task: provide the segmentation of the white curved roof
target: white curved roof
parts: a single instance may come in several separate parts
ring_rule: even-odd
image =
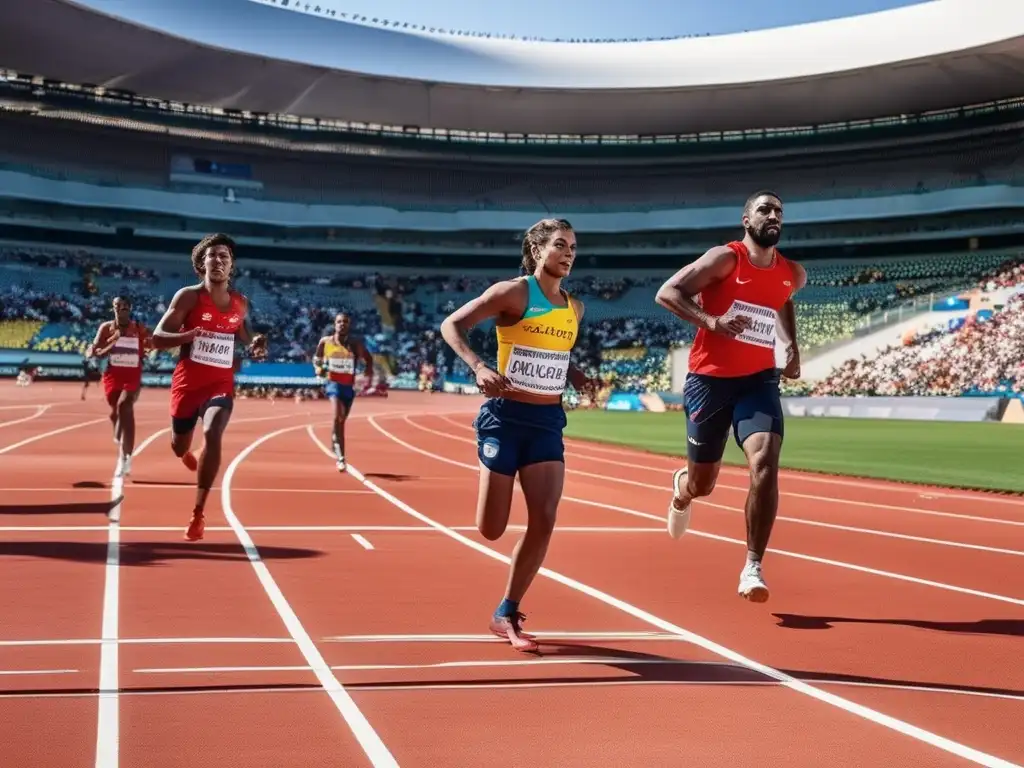
[[[421,33],[350,23],[274,6],[275,0],[78,0],[7,0],[0,35],[0,67],[72,82],[86,82],[160,98],[259,112],[282,112],[372,123],[498,132],[597,134],[652,134],[802,125],[939,109],[1024,94],[1024,2],[1013,0],[941,0],[858,17],[739,34],[634,43],[557,43]]]

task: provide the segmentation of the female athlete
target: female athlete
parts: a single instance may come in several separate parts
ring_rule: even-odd
[[[532,226],[525,234],[521,253],[524,276],[490,286],[483,294],[452,313],[441,325],[442,337],[475,373],[478,387],[488,397],[474,422],[481,465],[477,525],[483,537],[495,541],[505,532],[517,473],[527,506],[527,530],[514,549],[505,594],[490,623],[490,632],[509,640],[515,650],[532,651],[539,649],[534,637],[522,631],[519,604],[544,560],[553,530],[564,481],[564,449],[562,432],[567,422],[561,400],[567,381],[577,389],[593,392],[598,384],[570,363],[570,353],[576,341],[585,306],[561,288],[561,281],[569,275],[576,255],[576,238],[570,223],[563,219],[545,219]],[[466,335],[473,326],[494,317],[498,344],[497,369],[491,369],[471,350]]]

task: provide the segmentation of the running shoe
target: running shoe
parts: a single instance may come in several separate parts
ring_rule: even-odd
[[[688,474],[688,469],[684,467],[673,474],[673,497],[669,504],[667,518],[667,526],[670,536],[675,539],[679,539],[688,529],[690,523],[692,502],[682,510],[677,509],[674,504],[676,498],[681,495],[681,484],[686,482]]]
[[[192,518],[185,534],[185,539],[189,541],[197,541],[203,539],[205,528],[205,520],[203,511],[196,508],[193,512]]]
[[[765,603],[769,598],[769,590],[763,578],[761,563],[756,561],[748,561],[741,573],[738,590],[738,594],[745,599],[757,603]]]

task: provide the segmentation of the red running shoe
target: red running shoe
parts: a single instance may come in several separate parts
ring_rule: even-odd
[[[203,511],[197,508],[193,512],[192,518],[185,534],[185,539],[189,541],[197,541],[203,539],[205,528],[205,520]]]

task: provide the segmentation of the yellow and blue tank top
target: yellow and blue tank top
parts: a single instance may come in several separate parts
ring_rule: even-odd
[[[352,385],[355,380],[355,355],[347,346],[334,343],[333,337],[329,337],[325,342],[324,353],[324,364],[327,370],[328,380],[344,385]]]
[[[554,305],[543,293],[533,275],[525,278],[528,288],[526,309],[521,319],[511,326],[496,326],[498,346],[497,371],[506,377],[516,390],[536,395],[561,395],[566,386],[570,355],[578,334],[578,324],[574,307],[567,292],[565,307]]]

